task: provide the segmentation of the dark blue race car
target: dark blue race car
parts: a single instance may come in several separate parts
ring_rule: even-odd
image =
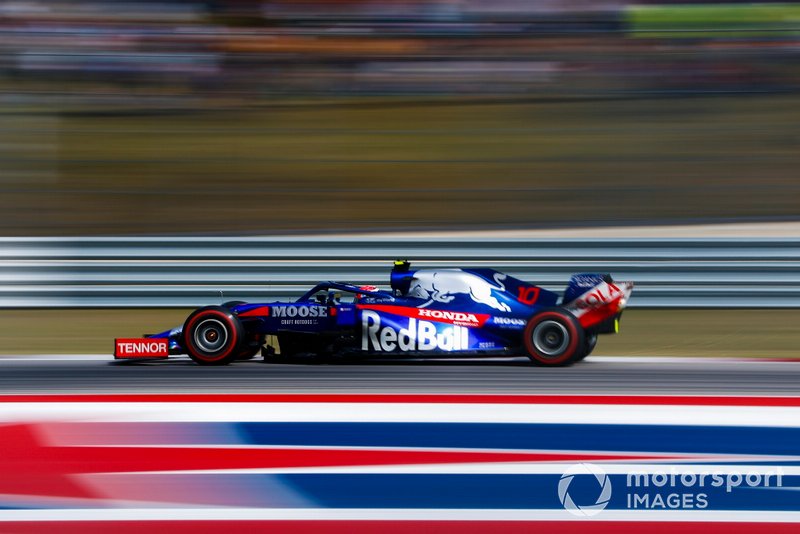
[[[258,355],[288,357],[304,355],[333,356],[397,357],[490,356],[527,355],[534,363],[549,366],[567,365],[583,359],[594,349],[598,334],[618,332],[620,317],[634,286],[629,282],[616,282],[607,274],[586,273],[573,275],[563,296],[491,269],[433,269],[411,270],[408,261],[397,261],[391,273],[391,291],[336,282],[319,283],[294,302],[247,303],[238,301],[200,308],[191,313],[182,326],[143,338],[115,340],[115,359],[165,358],[170,355],[187,354],[200,365],[221,365]]]

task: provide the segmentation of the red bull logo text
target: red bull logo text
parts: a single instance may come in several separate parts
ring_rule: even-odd
[[[376,312],[364,310],[362,314],[362,349],[366,351],[394,352],[392,351],[410,352],[440,350],[445,351],[469,350],[469,329],[463,326],[453,325],[438,329],[436,323],[417,319],[409,318],[407,328],[395,328],[389,325],[383,326],[381,320],[381,316]]]

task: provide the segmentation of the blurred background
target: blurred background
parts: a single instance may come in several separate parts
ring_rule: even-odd
[[[0,505],[10,517],[47,518],[46,527],[17,526],[17,532],[96,532],[100,518],[154,518],[192,505],[184,520],[205,503],[228,511],[302,507],[299,517],[325,518],[320,509],[359,510],[399,507],[450,508],[448,519],[481,518],[468,509],[525,512],[538,488],[505,467],[493,479],[460,477],[493,473],[490,462],[558,462],[612,459],[695,462],[768,458],[763,468],[800,455],[791,397],[741,400],[727,406],[693,397],[610,406],[611,395],[798,395],[800,284],[800,2],[707,2],[651,0],[0,0],[0,397],[10,393],[81,393],[83,400],[0,399]],[[571,369],[533,369],[524,361],[320,366],[239,362],[225,369],[199,368],[186,359],[135,366],[108,364],[114,338],[132,338],[182,325],[194,307],[239,300],[295,299],[323,279],[386,287],[392,259],[407,257],[417,267],[490,266],[560,293],[575,272],[601,272],[637,284],[618,336],[603,336],[594,355],[638,358],[594,360]],[[303,405],[198,405],[130,407],[85,393],[425,393],[601,394],[599,407],[545,404],[512,407],[445,404],[322,408],[319,398]],[[730,517],[764,520],[767,509],[800,509],[790,498],[765,494],[770,506]],[[516,408],[526,408],[542,428],[467,427],[453,422],[526,423]],[[526,450],[536,441],[531,458],[490,460],[468,455]],[[53,530],[54,507],[88,524]],[[791,360],[794,364],[768,362],[692,361],[701,357]],[[553,483],[542,493],[558,509],[556,471],[544,471]],[[414,466],[383,478],[383,463]],[[117,533],[143,530],[116,520]]]
[[[800,215],[800,3],[583,0],[214,0],[204,1],[0,0],[0,238],[0,335],[6,352],[107,352],[110,338],[152,331],[154,324],[182,324],[189,307],[217,302],[221,295],[254,300],[301,293],[306,284],[330,278],[383,285],[389,260],[404,254],[418,231],[499,230],[494,236],[514,236],[514,230],[554,230],[561,237],[594,238],[608,226],[611,238],[630,235],[612,227],[662,227],[661,237],[697,237],[695,223],[779,223],[752,227],[743,246],[708,242],[675,249],[667,242],[647,243],[636,249],[617,243],[597,252],[581,242],[568,254],[531,241],[520,256],[501,252],[490,265],[559,290],[575,270],[606,272],[637,282],[633,306],[680,309],[627,313],[627,332],[601,347],[610,354],[705,354],[785,357],[796,353],[794,309],[800,297],[795,241],[770,244],[764,236],[796,237]],[[191,254],[170,238],[147,249],[123,241],[100,245],[82,241],[83,236],[284,236],[361,233],[386,230],[413,238],[404,245],[392,240],[368,250],[384,259],[355,258],[327,243],[311,263],[297,255],[316,251],[299,246],[291,255],[254,242],[252,252],[205,247]],[[467,264],[476,258],[423,256],[409,257],[433,265]],[[777,308],[756,316],[748,310],[685,311],[710,306]],[[71,241],[14,241],[25,236],[78,236]],[[126,306],[166,306],[161,312],[103,309]],[[42,313],[51,313],[55,330],[40,333]],[[465,255],[476,244],[452,238]],[[331,264],[332,252],[342,252],[350,262]],[[738,237],[735,224],[723,235]]]
[[[800,4],[747,2],[706,3],[608,0],[232,0],[186,1],[0,0],[0,232],[4,235],[264,234],[360,230],[536,228],[552,226],[788,220],[800,215],[800,105]]]

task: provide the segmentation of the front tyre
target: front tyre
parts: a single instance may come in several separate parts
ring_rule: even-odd
[[[249,360],[260,354],[262,345],[264,344],[264,339],[262,335],[256,343],[243,344],[244,345],[237,355],[236,360]],[[248,303],[244,301],[238,301],[228,301],[222,304],[221,307],[229,309]]]
[[[241,349],[237,355],[236,360],[248,360],[252,359],[261,353],[261,349],[265,341],[264,337],[260,336],[257,341],[248,345],[247,344]]]
[[[585,342],[583,329],[575,317],[567,311],[559,308],[556,308],[540,312],[532,317],[525,328],[523,341],[529,357],[536,365],[547,366],[559,366],[568,365],[580,358],[583,353]]]
[[[183,342],[188,354],[192,360],[201,365],[225,365],[236,359],[241,352],[244,335],[244,330],[240,321],[229,309],[221,306],[210,306],[196,310],[187,318],[183,328]]]

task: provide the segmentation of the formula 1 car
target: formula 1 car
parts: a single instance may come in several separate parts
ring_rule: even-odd
[[[391,291],[336,282],[319,283],[294,302],[247,303],[237,301],[199,308],[190,314],[182,326],[143,338],[115,340],[115,359],[165,358],[170,355],[185,354],[200,365],[220,365],[262,354],[267,359],[277,354],[282,357],[303,355],[392,356],[504,356],[525,354],[536,364],[547,366],[569,365],[582,359],[592,352],[599,334],[615,333],[633,287],[631,282],[616,282],[607,274],[588,273],[572,275],[562,299],[556,293],[490,269],[432,269],[412,270],[408,261],[396,261],[390,277]]]

